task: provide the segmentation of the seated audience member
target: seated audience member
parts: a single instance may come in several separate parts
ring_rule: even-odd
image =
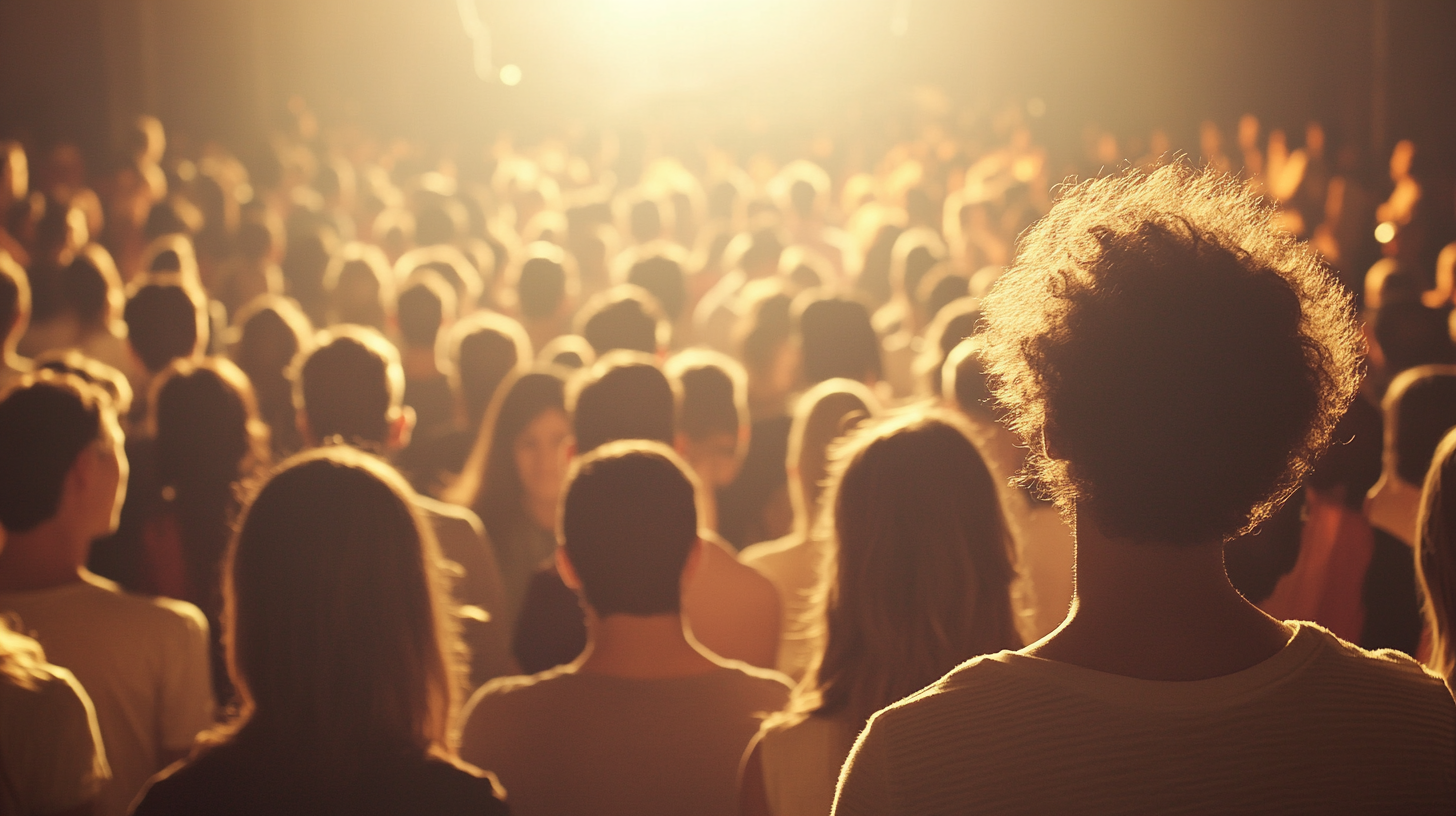
[[[124,309],[128,343],[138,365],[133,369],[139,379],[132,383],[135,396],[132,412],[134,422],[145,418],[152,379],[176,359],[193,357],[201,354],[208,344],[208,326],[204,298],[194,285],[184,283],[175,275],[143,277],[133,288]]]
[[[345,245],[331,260],[324,273],[323,286],[327,302],[327,316],[329,325],[350,324],[367,326],[382,332],[391,332],[395,301],[393,272],[386,257],[376,246],[353,242]]]
[[[29,281],[24,269],[5,252],[0,249],[0,389],[5,388],[31,369],[30,361],[17,353],[18,343],[28,330],[31,306]]]
[[[367,455],[342,446],[305,452],[281,466],[251,500],[229,552],[225,579],[228,664],[243,703],[230,722],[211,733],[189,759],[152,781],[133,812],[139,816],[252,813],[289,814],[419,813],[444,814],[506,813],[492,779],[458,761],[448,735],[457,706],[457,653],[436,543],[411,502],[409,488],[391,468]]]
[[[621,440],[601,447],[574,463],[564,495],[557,560],[562,574],[587,608],[589,644],[574,662],[528,677],[502,678],[477,691],[463,716],[461,757],[497,773],[510,794],[512,812],[519,815],[568,813],[633,814],[656,813],[735,814],[738,764],[763,712],[783,706],[789,691],[780,675],[716,656],[696,643],[683,612],[685,587],[701,564],[706,543],[698,537],[697,487],[683,462],[663,444]]]
[[[741,552],[739,560],[768,577],[778,590],[783,614],[782,632],[776,668],[796,681],[800,680],[823,647],[822,621],[816,615],[815,592],[823,580],[823,569],[826,565],[825,536],[816,528],[820,515],[820,499],[827,474],[829,447],[861,422],[880,413],[879,401],[862,384],[846,379],[832,379],[816,385],[799,398],[790,435],[786,462],[789,475],[789,494],[794,510],[794,529],[788,536],[752,545]]]
[[[1360,642],[1365,616],[1362,590],[1374,549],[1373,530],[1363,511],[1367,493],[1382,474],[1382,412],[1362,395],[1357,396],[1331,435],[1335,441],[1319,460],[1306,481],[1303,496],[1303,521],[1298,557],[1290,572],[1279,579],[1269,597],[1258,604],[1267,614],[1283,620],[1306,620],[1320,624],[1345,641]]]
[[[104,395],[75,376],[40,372],[34,380],[24,380],[0,402],[0,518],[6,541],[0,556],[0,613],[14,614],[42,645],[48,658],[71,671],[92,698],[112,774],[96,803],[102,816],[122,816],[148,777],[188,752],[197,733],[213,723],[214,704],[208,666],[206,617],[195,607],[182,601],[131,595],[84,569],[92,541],[115,530],[126,489],[128,468],[116,415]]]
[[[880,346],[866,309],[860,302],[836,297],[826,297],[810,291],[797,299],[794,305],[795,327],[801,350],[801,376],[805,385],[812,385],[830,378],[841,377],[861,382],[872,388],[883,378]]]
[[[69,670],[46,662],[44,653],[37,641],[11,630],[9,622],[0,616],[0,755],[3,759],[4,785],[0,787],[0,812],[11,814],[93,814],[98,796],[111,775],[106,760],[96,715],[89,696]],[[0,551],[4,546],[4,537],[0,535]]]
[[[1358,643],[1368,649],[1393,648],[1415,657],[1421,632],[1420,601],[1416,594],[1413,553],[1421,488],[1441,438],[1456,424],[1456,366],[1415,366],[1394,378],[1383,400],[1385,427],[1383,465],[1380,479],[1370,491],[1364,510],[1373,530],[1373,547],[1362,585],[1364,619]]]
[[[274,459],[279,460],[301,449],[303,444],[297,423],[297,411],[293,404],[293,386],[288,374],[293,360],[313,348],[313,329],[307,318],[291,300],[276,295],[265,295],[250,303],[236,317],[237,338],[230,350],[231,357],[247,376],[254,390],[260,416],[268,426]]]
[[[621,284],[597,295],[587,302],[577,317],[576,332],[589,342],[598,356],[620,349],[658,355],[666,349],[670,341],[670,326],[653,296],[643,288],[630,284]]]
[[[676,384],[681,397],[677,427],[676,447],[691,467],[705,490],[702,524],[706,530],[717,531],[716,494],[735,480],[740,470],[749,440],[750,428],[746,392],[746,375],[741,365],[724,354],[705,349],[690,349],[669,358],[664,371]]]
[[[969,658],[1021,647],[1010,590],[1016,576],[1013,543],[1003,520],[993,477],[955,414],[913,412],[881,424],[861,428],[834,456],[824,506],[826,534],[836,543],[829,573],[815,592],[824,648],[785,713],[768,721],[744,766],[742,813],[806,816],[830,812],[839,771],[858,733],[874,712],[922,689]]]
[[[480,428],[480,436],[460,478],[446,498],[475,512],[484,524],[501,570],[505,600],[500,614],[503,632],[511,632],[533,574],[550,563],[557,544],[555,536],[556,516],[572,439],[565,401],[565,382],[561,374],[550,368],[511,376],[499,387],[499,393]]]
[[[1077,522],[1076,597],[1071,615],[1054,633],[1024,649],[976,658],[921,692],[877,713],[857,742],[840,782],[834,813],[1025,812],[1450,812],[1456,805],[1456,703],[1440,680],[1400,653],[1366,653],[1311,623],[1280,623],[1244,600],[1229,582],[1223,566],[1223,542],[1260,524],[1301,483],[1356,390],[1359,337],[1346,296],[1308,248],[1273,227],[1272,213],[1234,178],[1172,164],[1153,173],[1099,179],[1068,189],[1045,219],[1022,238],[1018,259],[985,300],[985,357],[1012,427],[1031,444],[1031,470]]]
[[[454,429],[454,401],[448,378],[439,365],[439,333],[450,326],[456,311],[453,290],[436,274],[428,271],[415,277],[399,295],[396,312],[398,324],[399,348],[405,379],[404,403],[413,409],[416,417],[414,432],[420,439],[429,439]]]
[[[534,348],[541,348],[555,338],[570,331],[572,313],[576,307],[580,285],[575,266],[571,258],[557,246],[537,241],[526,248],[527,256],[516,273],[513,287],[516,297],[516,310]]]
[[[319,346],[298,362],[295,377],[295,402],[305,443],[313,448],[336,438],[382,457],[395,452],[408,443],[413,413],[402,404],[403,376],[396,350],[383,336],[368,328],[344,326],[323,334]],[[415,508],[432,528],[453,579],[452,590],[463,629],[463,639],[471,651],[470,678],[477,683],[510,672],[511,666],[500,621],[493,619],[502,609],[503,593],[499,568],[478,517],[467,510],[415,494],[411,496]]]
[[[578,374],[568,387],[567,402],[577,454],[585,454],[606,443],[626,439],[648,440],[669,444],[675,439],[675,415],[678,400],[671,383],[651,358],[637,353],[620,351],[603,357],[591,370]],[[708,530],[700,569],[686,587],[684,610],[700,643],[718,655],[762,667],[773,666],[779,638],[780,614],[776,591],[766,578],[738,561],[731,548],[713,539]],[[587,631],[580,607],[554,567],[548,567],[531,578],[513,638],[513,652],[526,672],[540,671],[573,660],[586,645]]]
[[[1456,431],[1447,434],[1438,447],[1424,484],[1418,519],[1415,547],[1415,568],[1419,591],[1423,604],[1424,631],[1421,658],[1427,667],[1446,678],[1448,686],[1456,685],[1456,644],[1453,640],[1452,624],[1456,621],[1456,537],[1455,500],[1447,494],[1456,481],[1452,471],[1456,458]]]

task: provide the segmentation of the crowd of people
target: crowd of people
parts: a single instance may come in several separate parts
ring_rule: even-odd
[[[0,814],[442,813],[874,814],[960,812],[1452,812],[1456,807],[1456,520],[1451,520],[1456,444],[1456,195],[1427,173],[1415,144],[1398,143],[1383,187],[1311,123],[1299,148],[1245,116],[1230,159],[1217,124],[1203,124],[1198,160],[1173,157],[1161,132],[1131,156],[1094,129],[1077,163],[1050,158],[1013,115],[962,132],[927,124],[859,165],[818,141],[793,156],[702,147],[689,156],[600,133],[492,146],[472,158],[325,127],[298,104],[289,128],[248,164],[215,143],[169,150],[158,120],[138,118],[116,171],[89,175],[74,147],[0,146]],[[1065,170],[1094,180],[1052,189]]]

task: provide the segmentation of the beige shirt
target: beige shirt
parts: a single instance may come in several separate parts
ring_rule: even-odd
[[[67,669],[45,663],[23,663],[12,661],[0,675],[0,755],[3,759],[5,781],[0,786],[0,814],[38,814],[59,813],[94,800],[110,776],[94,710],[84,690]]]
[[[858,740],[840,781],[834,814],[1123,813],[1456,813],[1456,704],[1444,683],[1406,656],[1392,651],[1366,652],[1309,623],[1291,623],[1296,632],[1283,650],[1260,664],[1228,676],[1189,682],[1159,682],[1122,677],[1008,651],[975,658],[924,690],[878,713]]]
[[[779,593],[782,612],[781,637],[778,650],[776,668],[795,681],[801,680],[824,649],[824,618],[821,605],[815,601],[822,582],[824,563],[824,548],[812,539],[799,533],[793,533],[782,538],[752,545],[740,552],[739,560],[762,574],[772,582]]]
[[[197,733],[213,724],[215,705],[210,677],[207,621],[197,607],[181,601],[122,593],[114,583],[88,574],[87,580],[45,590],[0,593],[0,612],[12,613],[20,620],[17,630],[36,637],[50,661],[71,671],[92,699],[113,778],[103,789],[96,811],[103,816],[122,816],[149,776],[163,768],[164,753],[189,750]]]
[[[818,717],[810,715],[793,724],[765,731],[758,744],[767,801],[774,816],[826,816],[830,813],[841,768],[855,741],[856,731],[840,719]]]
[[[737,775],[740,761],[764,714],[780,710],[787,702],[789,687],[782,675],[732,661],[725,667],[705,674],[680,678],[642,679],[578,673],[567,665],[534,676],[502,678],[477,691],[464,713],[460,755],[465,761],[495,773],[507,792],[507,802],[514,816],[541,816],[545,814],[693,814],[697,816],[732,816],[737,813]]]

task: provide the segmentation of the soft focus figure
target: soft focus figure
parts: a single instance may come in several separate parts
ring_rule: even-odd
[[[1425,629],[1422,644],[1422,660],[1429,668],[1445,677],[1449,687],[1456,674],[1456,643],[1453,639],[1452,625],[1456,620],[1456,540],[1453,536],[1453,501],[1449,494],[1453,478],[1451,470],[1456,451],[1456,433],[1448,433],[1439,445],[1425,481],[1419,510],[1415,549],[1415,571],[1422,600]]]
[[[449,726],[459,701],[459,653],[434,538],[411,505],[408,486],[390,468],[367,455],[341,446],[310,451],[282,464],[251,501],[229,551],[225,582],[228,665],[243,704],[232,721],[212,732],[192,756],[152,782],[133,812],[148,814],[425,812],[447,814],[506,813],[493,779],[456,759]]]

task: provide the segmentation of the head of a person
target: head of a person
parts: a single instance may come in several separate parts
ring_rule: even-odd
[[[330,324],[351,324],[367,326],[383,331],[389,326],[395,301],[393,273],[387,258],[379,248],[368,244],[353,242],[344,246],[331,260],[325,272],[323,283],[329,306],[328,319]]]
[[[432,532],[415,514],[407,485],[395,471],[369,455],[340,445],[305,452],[281,464],[248,502],[225,562],[223,626],[229,672],[243,705],[235,728],[301,743],[334,754],[370,749],[446,752],[446,735],[457,700],[457,638],[447,610],[447,593],[435,569],[440,557]]]
[[[601,446],[572,464],[563,498],[560,527],[561,551],[569,563],[563,572],[599,617],[614,615],[653,616],[680,612],[682,578],[698,541],[695,480],[686,464],[666,445],[643,440],[622,440]]]
[[[1174,545],[1219,542],[1254,529],[1295,490],[1325,447],[1357,387],[1360,340],[1347,297],[1310,249],[1274,228],[1266,207],[1232,177],[1170,164],[1158,170],[1090,181],[1066,190],[1048,216],[1022,237],[1017,261],[984,300],[984,360],[1011,428],[1032,447],[1027,468],[1046,494],[1109,537]]]
[[[1453,638],[1452,624],[1456,622],[1456,494],[1447,497],[1448,489],[1456,492],[1456,430],[1445,436],[1439,445],[1425,479],[1417,519],[1415,550],[1417,583],[1423,602],[1423,612],[1430,639],[1430,659],[1426,662],[1430,668],[1448,678],[1456,671],[1456,642]]]
[[[225,499],[232,493],[232,484],[268,462],[268,430],[259,417],[252,386],[243,371],[225,357],[176,360],[153,382],[149,420],[155,444],[157,484],[171,488],[180,496],[191,491],[212,494],[208,497]]]
[[[753,229],[734,238],[725,249],[724,255],[725,259],[731,258],[736,266],[749,278],[769,277],[778,271],[782,255],[789,243],[775,224],[761,223]]]
[[[812,292],[801,294],[794,304],[795,325],[800,342],[802,374],[804,382],[811,385],[832,378],[841,377],[871,384],[882,378],[883,373],[879,339],[873,328],[868,309],[859,301]]]
[[[413,412],[403,405],[404,379],[402,366],[396,349],[377,331],[359,326],[341,326],[324,333],[319,339],[317,347],[302,355],[294,364],[294,402],[305,438],[315,445],[337,437],[349,444],[381,452],[406,445],[413,425]]]
[[[530,367],[532,360],[531,341],[523,327],[513,319],[496,313],[477,313],[457,323],[450,334],[447,349],[448,358],[442,368],[446,371],[463,407],[467,429],[478,430],[489,405],[504,380],[514,373],[523,373]]]
[[[1419,302],[1387,301],[1375,312],[1372,322],[1372,332],[1384,360],[1384,369],[1390,377],[1419,365],[1456,363],[1456,349],[1451,340],[1447,318],[1439,311],[1428,308]]]
[[[132,404],[134,394],[128,379],[122,372],[111,366],[89,357],[77,349],[54,349],[34,357],[34,370],[73,375],[89,385],[99,389],[105,394],[121,421],[124,431],[127,427],[126,418]]]
[[[580,372],[569,382],[567,401],[577,452],[583,455],[608,442],[624,439],[644,439],[671,445],[675,439],[677,398],[671,382],[652,358],[640,353],[618,351],[603,356],[590,368]]]
[[[1384,466],[1386,471],[1414,487],[1423,483],[1437,446],[1448,430],[1456,425],[1456,365],[1426,365],[1409,369],[1397,376],[1388,388],[1381,406],[1385,415],[1384,436]]]
[[[557,318],[570,309],[575,300],[579,286],[574,263],[561,248],[553,244],[538,241],[528,245],[526,255],[515,275],[516,302],[521,316],[526,321],[537,322]]]
[[[800,219],[809,219],[825,205],[830,191],[830,180],[828,174],[817,165],[805,160],[797,160],[787,165],[771,183],[769,192],[781,210],[792,213]]]
[[[670,380],[676,383],[680,398],[677,431],[677,448],[706,487],[713,490],[724,487],[736,479],[746,453],[750,426],[747,392],[747,375],[739,363],[726,355],[705,349],[689,349],[669,359],[664,369]]]
[[[670,342],[671,327],[655,298],[646,290],[633,284],[621,284],[600,293],[587,302],[577,319],[577,333],[589,342],[599,356],[620,348],[655,355]]]
[[[454,291],[436,272],[425,270],[415,275],[398,295],[396,311],[400,339],[406,348],[435,350],[440,331],[450,324],[456,312]]]
[[[567,334],[552,339],[538,352],[537,359],[539,364],[556,366],[569,370],[578,370],[588,367],[596,361],[596,352],[587,341],[579,335]]]
[[[785,399],[797,384],[799,359],[793,339],[792,298],[775,284],[773,290],[751,301],[748,310],[735,329],[735,343],[748,375],[751,403],[760,406],[773,406]]]
[[[667,320],[675,324],[682,317],[687,301],[687,280],[681,260],[666,252],[660,252],[648,255],[636,261],[628,270],[627,283],[639,286],[653,295]]]
[[[408,280],[424,269],[432,270],[448,283],[454,291],[457,313],[462,316],[474,310],[484,290],[484,284],[480,272],[465,254],[455,247],[446,245],[435,245],[412,250],[399,257],[395,264],[395,276],[397,280]]]
[[[979,298],[962,297],[951,302],[944,307],[926,329],[924,345],[914,364],[915,372],[925,394],[937,397],[943,396],[943,374],[946,362],[954,348],[975,333],[981,315]]]
[[[878,415],[881,410],[880,403],[870,390],[859,381],[837,378],[824,381],[805,392],[797,401],[789,433],[786,466],[789,477],[788,489],[796,523],[801,533],[808,534],[819,512],[820,502],[828,474],[830,446],[850,432],[858,425]]]
[[[823,507],[826,532],[836,543],[835,558],[825,600],[825,651],[817,671],[818,713],[861,723],[881,707],[919,690],[972,656],[1021,647],[1011,602],[1011,587],[1016,575],[1012,542],[1004,521],[994,480],[959,418],[942,411],[908,414],[857,430],[834,452]]]
[[[968,416],[980,420],[993,419],[996,414],[995,402],[984,360],[981,355],[982,341],[975,336],[962,341],[948,355],[942,370],[942,394],[951,405]]]
[[[52,521],[70,531],[74,539],[87,543],[116,529],[126,490],[129,468],[117,415],[103,391],[70,374],[41,370],[9,390],[0,402],[0,525],[10,535],[28,532]]]
[[[905,231],[896,238],[891,251],[889,274],[891,291],[898,295],[907,298],[914,298],[922,281],[935,266],[947,257],[947,251],[941,238],[928,228],[916,227]]]
[[[28,276],[23,268],[7,253],[0,249],[0,354],[13,352],[28,328],[31,308],[31,295]]]
[[[77,253],[62,274],[61,287],[63,300],[80,325],[87,328],[109,328],[112,321],[123,312],[125,301],[124,287],[111,255],[100,244],[90,244]]]
[[[513,373],[503,382],[487,413],[461,482],[461,503],[471,507],[490,525],[526,516],[528,503],[556,504],[563,484],[572,434],[565,399],[566,382],[561,373],[549,367],[522,373]]]
[[[155,275],[141,279],[127,299],[123,315],[128,331],[128,341],[133,352],[148,372],[156,374],[176,359],[194,357],[207,345],[208,327],[202,294],[175,275]]]

